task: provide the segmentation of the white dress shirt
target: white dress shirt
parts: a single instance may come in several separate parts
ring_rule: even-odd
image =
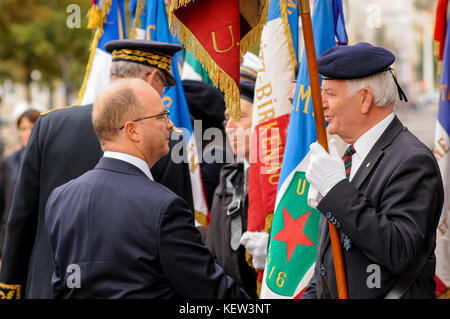
[[[150,180],[154,181],[149,167],[147,163],[143,160],[139,158],[132,155],[120,152],[106,151],[103,156],[103,157],[107,157],[116,159],[124,161],[133,165],[140,169]]]
[[[395,114],[391,113],[384,119],[378,123],[360,137],[358,139],[354,144],[355,152],[352,157],[352,162],[350,175],[349,180],[351,181],[353,177],[368,154],[374,145],[378,140],[394,118]]]

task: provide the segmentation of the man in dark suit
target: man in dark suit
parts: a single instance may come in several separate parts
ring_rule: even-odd
[[[47,204],[45,222],[55,263],[55,268],[52,280],[55,298],[248,298],[247,294],[215,263],[207,248],[202,244],[200,234],[194,224],[194,216],[186,203],[178,196],[158,183],[154,182],[150,169],[160,158],[169,152],[168,142],[173,125],[159,95],[149,84],[139,79],[122,79],[111,83],[97,98],[93,108],[92,119],[94,129],[101,143],[104,155],[96,167],[77,178],[55,189],[50,196]]]
[[[435,234],[443,203],[443,186],[438,166],[431,151],[402,125],[392,110],[399,98],[407,100],[390,67],[396,58],[388,50],[365,43],[359,43],[353,46],[337,46],[324,53],[318,60],[319,71],[324,77],[322,88],[323,107],[328,133],[340,136],[349,146],[343,158],[338,154],[334,140],[329,142],[329,154],[316,142],[311,145],[311,159],[305,176],[311,185],[307,200],[322,213],[320,222],[316,264],[314,274],[301,298],[338,298],[337,285],[327,221],[332,222],[340,233],[349,298],[435,298],[435,284],[434,277],[436,260],[434,254]]]
[[[92,127],[91,117],[92,105],[61,108],[50,112],[40,117],[33,130],[24,155],[24,160],[15,190],[15,195],[7,227],[0,278],[0,292],[7,296],[33,298],[52,298],[51,277],[53,267],[49,245],[44,229],[44,210],[48,197],[53,189],[93,168],[98,162],[102,155],[101,147]],[[170,72],[171,56],[182,48],[177,45],[141,40],[116,40],[108,43],[105,48],[112,53],[111,80],[127,77],[134,77],[143,79],[154,87],[161,95],[166,85],[176,85]],[[167,154],[151,169],[156,181],[166,185],[183,198],[192,206],[192,194],[188,167],[186,160],[176,165]],[[143,55],[136,64],[135,59],[139,54]],[[169,145],[173,146],[177,141],[171,140]],[[125,54],[124,50],[130,54]]]

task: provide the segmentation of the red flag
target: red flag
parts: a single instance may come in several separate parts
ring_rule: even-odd
[[[225,102],[232,118],[238,118],[240,113],[240,79],[240,59],[248,50],[259,41],[262,28],[267,18],[268,0],[245,1],[233,0],[172,0],[169,9],[169,24],[172,31],[189,52],[196,57],[207,71],[209,76],[214,83],[225,95]]]
[[[438,69],[437,73],[441,75],[442,67],[442,63],[444,55],[445,40],[446,34],[447,24],[447,20],[448,0],[438,0],[436,11],[436,18],[434,34],[435,45],[434,48],[434,53],[438,58]]]

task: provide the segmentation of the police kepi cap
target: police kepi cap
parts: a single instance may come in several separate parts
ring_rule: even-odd
[[[142,40],[126,39],[124,40],[114,40],[110,41],[105,44],[105,51],[112,53],[112,61],[126,61],[138,63],[158,68],[164,72],[167,77],[167,81],[170,86],[174,86],[176,82],[171,73],[172,56],[182,48],[180,45],[148,40]]]
[[[400,100],[407,100],[406,96],[399,85],[395,76],[390,66],[395,60],[395,56],[388,50],[381,47],[374,46],[368,43],[361,42],[351,46],[340,45],[331,48],[321,55],[318,59],[318,70],[324,79],[339,79],[346,80],[363,78],[384,71],[390,70],[394,79],[396,85],[398,89]]]
[[[255,83],[250,81],[242,80],[241,82],[240,80],[241,94],[241,98],[253,103],[255,87]]]

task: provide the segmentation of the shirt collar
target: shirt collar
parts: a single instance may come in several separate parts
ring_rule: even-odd
[[[147,163],[143,160],[135,156],[128,154],[120,152],[109,151],[105,151],[103,157],[113,158],[116,159],[124,161],[133,165],[140,169],[150,180],[154,181],[151,172]]]
[[[369,130],[361,136],[358,139],[354,144],[355,151],[359,155],[361,159],[364,159],[370,151],[374,145],[392,121],[394,118],[395,114],[391,113],[385,118],[374,126]]]

